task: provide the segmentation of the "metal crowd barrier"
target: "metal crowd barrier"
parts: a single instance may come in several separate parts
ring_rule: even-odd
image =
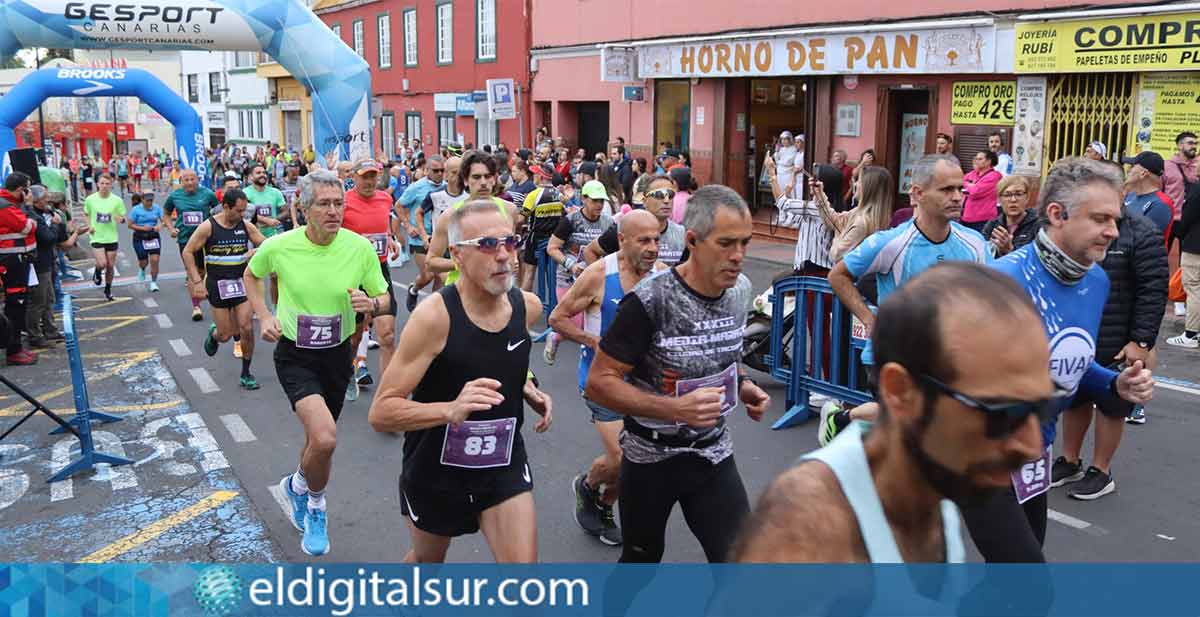
[[[92,470],[96,464],[105,463],[112,465],[131,464],[132,460],[95,451],[92,437],[91,426],[92,421],[107,423],[119,421],[120,417],[96,411],[91,408],[78,338],[75,326],[72,296],[66,294],[63,299],[63,329],[72,381],[76,413],[72,419],[50,434],[59,434],[69,431],[78,437],[80,444],[80,457],[52,476],[48,481],[53,482],[65,479],[82,471]]]
[[[814,277],[794,276],[777,281],[772,288],[772,313],[770,366],[774,377],[786,383],[786,412],[771,428],[776,429],[787,428],[803,422],[815,415],[808,405],[809,395],[815,393],[855,405],[869,402],[874,397],[858,382],[861,354],[867,339],[862,325],[837,298],[826,279]],[[793,317],[786,314],[785,299],[788,294],[795,295],[795,308]],[[790,354],[785,353],[785,333],[790,337]],[[825,366],[824,357],[827,350],[830,356],[829,366]],[[792,325],[788,335],[788,320]]]
[[[555,307],[557,300],[556,275],[557,263],[546,253],[547,241],[535,248],[537,267],[535,278],[535,285],[536,293],[542,302],[544,314],[547,320]],[[534,342],[541,342],[552,332],[548,325],[544,331],[534,336]]]

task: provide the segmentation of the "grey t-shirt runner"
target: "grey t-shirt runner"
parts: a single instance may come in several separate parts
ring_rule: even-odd
[[[705,297],[688,287],[674,267],[644,280],[622,300],[616,317],[601,341],[600,348],[616,360],[634,367],[630,376],[633,384],[645,390],[667,396],[685,395],[690,383],[705,386],[721,382],[718,377],[733,370],[732,386],[727,388],[725,414],[738,405],[736,371],[740,361],[747,310],[753,298],[752,285],[747,277],[740,275],[735,285],[716,298]],[[634,463],[654,463],[684,452],[695,452],[715,465],[732,454],[732,442],[723,416],[713,428],[704,429],[638,416],[630,416],[639,424],[665,435],[675,435],[687,439],[702,440],[720,434],[716,442],[702,449],[666,447],[626,432],[620,437],[624,456]]]
[[[578,209],[562,217],[553,235],[563,240],[563,251],[565,255],[572,255],[577,259],[582,259],[582,250],[614,224],[612,218],[607,212],[602,211],[599,217],[594,221],[588,220],[583,214],[582,209]],[[575,278],[568,268],[560,266],[556,269],[556,279],[558,287],[563,288],[570,287],[574,282]]]

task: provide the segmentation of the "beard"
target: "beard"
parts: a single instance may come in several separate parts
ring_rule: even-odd
[[[928,397],[921,419],[916,426],[902,430],[903,441],[906,448],[916,462],[922,477],[940,494],[964,509],[981,505],[1001,491],[1003,487],[980,486],[971,480],[971,476],[976,473],[989,471],[1000,468],[1009,471],[1016,471],[1026,462],[1018,457],[1010,457],[1002,461],[993,461],[969,465],[964,473],[957,473],[936,461],[922,448],[921,444],[935,413],[932,397]]]
[[[515,285],[514,278],[511,272],[503,279],[499,280],[489,277],[483,287],[488,293],[497,296],[505,294]]]

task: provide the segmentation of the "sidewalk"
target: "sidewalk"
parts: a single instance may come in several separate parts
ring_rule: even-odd
[[[783,267],[792,267],[795,248],[795,243],[767,240],[757,237],[750,244],[747,251],[747,258]]]

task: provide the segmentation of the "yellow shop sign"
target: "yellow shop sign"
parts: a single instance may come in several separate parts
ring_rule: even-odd
[[[1037,23],[1018,23],[1016,29],[1015,64],[1017,73],[1058,73],[1063,72],[1200,70],[1200,13],[1175,14],[1126,18]]]

